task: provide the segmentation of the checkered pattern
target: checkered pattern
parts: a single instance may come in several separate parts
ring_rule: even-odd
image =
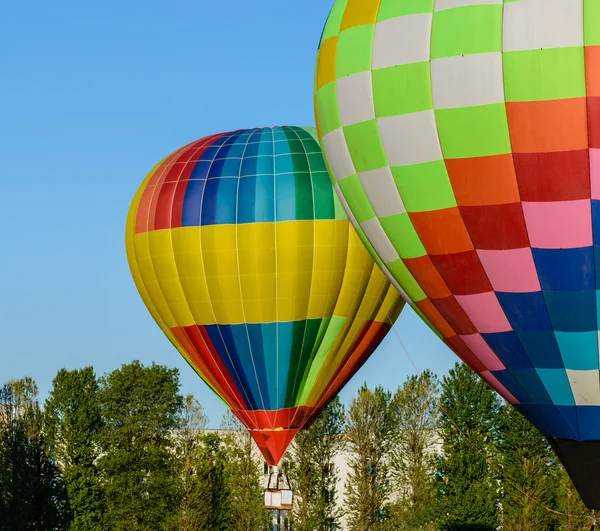
[[[158,324],[193,368],[251,430],[269,462],[276,464],[298,428],[308,426],[362,365],[384,337],[404,304],[357,237],[333,191],[314,128],[280,127],[237,131],[200,139],[170,155],[149,174],[132,203],[127,228],[127,247],[131,269],[140,294]]]
[[[317,62],[315,104],[319,135],[332,180],[359,231],[387,272],[404,290],[417,310],[459,356],[548,436],[581,440],[600,440],[599,322],[597,276],[600,269],[600,1],[587,0],[337,0],[324,29]]]

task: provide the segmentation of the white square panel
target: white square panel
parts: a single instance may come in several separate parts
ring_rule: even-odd
[[[359,225],[357,220],[351,210],[337,182],[334,186],[334,190],[348,218],[353,226],[356,227]]]
[[[576,405],[591,405],[596,406],[600,405],[600,376],[597,370],[584,371],[572,370],[566,370]]]
[[[385,233],[377,217],[365,222],[361,223],[361,227],[368,239],[379,256],[384,263],[389,263],[396,260],[400,257],[391,242]]]
[[[390,166],[401,166],[433,161],[443,159],[433,110],[377,119],[378,126],[383,145]]]
[[[373,119],[375,116],[373,95],[372,78],[370,71],[365,71],[338,79],[336,85],[338,100],[338,104],[341,120],[343,126],[351,125]]]
[[[377,23],[375,27],[372,61],[372,69],[376,69],[405,64],[424,61],[429,61],[430,57],[432,14],[418,14],[414,15],[402,16]]]
[[[477,5],[502,5],[505,0],[436,0],[435,5],[435,12],[440,11],[457,7],[472,6]]]
[[[502,53],[474,54],[432,60],[431,67],[432,85],[434,108],[438,109],[466,107],[504,102],[504,87]]]
[[[523,0],[518,2],[505,3],[504,10],[503,37],[503,51],[531,50],[535,49],[583,46],[583,22],[584,18],[583,7],[583,0]]]
[[[338,181],[356,173],[347,145],[343,131],[343,129],[339,128],[323,137],[323,147],[335,178]]]
[[[365,193],[373,209],[378,217],[387,216],[406,212],[389,166],[366,172],[360,173],[358,175]]]

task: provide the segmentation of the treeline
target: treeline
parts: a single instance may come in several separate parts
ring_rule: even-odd
[[[117,531],[121,530],[248,531],[272,530],[272,516],[263,509],[264,463],[253,441],[232,415],[226,415],[219,431],[206,430],[208,417],[193,396],[181,396],[178,371],[159,365],[145,366],[136,361],[97,379],[93,368],[58,372],[47,400],[40,405],[36,385],[30,378],[6,383],[0,390],[0,530]],[[515,531],[589,530],[591,517],[541,434],[464,366],[457,364],[441,382],[429,371],[409,378],[393,393],[363,386],[346,410],[336,398],[309,431],[301,431],[281,464],[295,488],[296,504],[285,529],[297,531],[396,531],[403,530],[484,531],[500,529]]]

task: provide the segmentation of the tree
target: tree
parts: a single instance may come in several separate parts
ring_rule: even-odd
[[[109,528],[116,531],[133,528],[149,530],[175,529],[180,518],[181,498],[181,478],[175,438],[172,433],[179,428],[183,398],[179,393],[179,374],[177,370],[154,364],[149,367],[144,366],[137,360],[114,371],[101,379],[98,397],[104,425],[99,438],[101,453],[98,465],[105,483],[106,521]]]
[[[501,408],[499,416],[500,438],[500,454],[499,459],[504,477],[502,481],[502,522],[504,528],[516,531],[546,531],[553,528],[555,517],[545,508],[551,506],[553,502],[552,484],[556,466],[556,460],[546,439],[534,426],[511,405],[506,404]]]
[[[183,473],[183,506],[181,526],[181,531],[193,531],[198,529],[197,515],[198,509],[194,503],[194,497],[197,478],[195,467],[204,431],[208,425],[209,420],[201,404],[191,395],[186,395],[178,438],[179,446],[179,455],[181,456]]]
[[[439,418],[439,385],[436,377],[431,371],[427,370],[417,376],[411,376],[397,391],[394,398],[398,412],[398,429],[391,455],[391,467],[393,482],[398,497],[391,508],[394,529],[432,529],[435,518],[435,460],[438,441],[437,433]]]
[[[103,524],[103,495],[96,464],[99,448],[99,437],[102,425],[97,394],[98,386],[93,367],[86,367],[82,369],[70,371],[61,369],[53,381],[53,388],[45,405],[46,423],[52,455],[62,472],[68,500],[68,509],[66,513],[65,529],[76,531],[98,531],[106,528]]]
[[[556,515],[556,527],[557,531],[588,531],[590,528],[591,516],[590,512],[582,501],[570,478],[560,462],[555,471],[554,480],[555,489],[554,493],[555,499],[555,509],[562,514]]]
[[[495,458],[497,434],[496,418],[500,405],[500,401],[495,392],[464,364],[456,363],[442,383],[440,431],[442,440],[443,452],[437,461],[439,502],[441,507],[443,529],[451,531],[482,531],[495,530],[499,522],[498,506],[499,502],[498,479],[488,460]]]
[[[230,531],[233,519],[231,511],[232,507],[227,473],[228,469],[226,452],[223,439],[216,433],[207,433],[203,438],[196,467],[198,477],[195,492],[195,504],[197,515],[198,529],[205,531]]]
[[[266,529],[268,525],[268,512],[264,506],[264,487],[261,482],[263,459],[252,437],[241,423],[228,411],[223,419],[222,428],[227,433],[224,438],[227,449],[227,465],[226,470],[227,486],[230,497],[231,516],[230,531],[260,531]]]
[[[0,391],[0,464],[2,468],[1,483],[0,530],[36,529],[44,531],[62,527],[61,515],[64,502],[64,495],[60,475],[49,454],[47,441],[44,434],[43,416],[38,400],[38,387],[30,377],[7,383]]]
[[[298,531],[336,531],[340,529],[340,519],[341,515],[336,503],[338,474],[334,459],[343,448],[345,420],[344,407],[337,396],[321,414],[309,429],[298,432],[292,445],[285,466],[289,473],[297,500],[297,504],[293,512],[293,528]]]
[[[353,531],[375,531],[382,528],[382,523],[386,517],[385,507],[389,500],[390,487],[389,462],[390,453],[394,440],[394,435],[397,429],[397,412],[390,393],[378,386],[373,392],[364,384],[359,391],[357,397],[352,400],[348,413],[346,428],[349,454],[349,472],[346,484],[346,513],[348,517],[349,529]]]

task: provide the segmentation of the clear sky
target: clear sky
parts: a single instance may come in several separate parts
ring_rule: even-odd
[[[183,393],[194,392],[206,408],[213,426],[218,426],[224,408],[166,340],[142,304],[129,273],[124,246],[124,227],[128,206],[142,179],[158,160],[184,144],[207,135],[232,129],[273,125],[313,125],[312,90],[316,46],[332,1],[322,0],[143,1],[135,0],[88,2],[58,0],[53,2],[6,2],[0,13],[0,178],[2,201],[0,212],[0,382],[29,375],[37,381],[44,399],[58,369],[93,365],[100,375],[136,358],[147,364],[153,361],[180,368]],[[415,370],[393,332],[341,394],[344,401],[364,382],[393,389]],[[456,358],[409,309],[400,318],[396,327],[419,371],[428,367],[443,375]]]

